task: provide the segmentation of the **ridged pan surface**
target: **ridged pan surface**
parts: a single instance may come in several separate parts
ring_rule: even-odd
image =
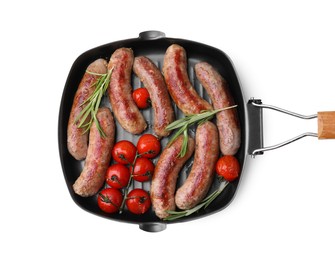
[[[60,107],[58,128],[59,146],[59,153],[65,179],[71,196],[77,205],[89,212],[105,218],[132,223],[173,223],[187,221],[206,216],[223,209],[230,203],[234,196],[238,186],[239,179],[229,184],[224,191],[209,207],[187,217],[181,218],[174,221],[165,221],[158,219],[152,209],[142,215],[136,215],[128,212],[126,208],[122,214],[115,213],[109,214],[102,212],[97,205],[97,195],[87,198],[81,197],[74,193],[72,186],[75,181],[78,177],[83,169],[84,161],[77,161],[70,155],[67,149],[67,126],[74,96],[81,79],[88,65],[95,60],[99,58],[104,58],[108,61],[111,55],[117,48],[124,47],[131,48],[134,52],[135,57],[142,55],[146,56],[152,60],[161,70],[162,68],[165,51],[171,44],[176,43],[184,47],[187,53],[188,61],[188,71],[190,79],[198,93],[206,100],[210,101],[209,97],[197,79],[194,72],[194,66],[197,62],[206,61],[216,68],[223,77],[228,81],[230,89],[238,107],[238,113],[241,126],[242,140],[242,144],[236,156],[241,164],[243,174],[243,167],[246,156],[246,117],[245,104],[239,83],[235,72],[230,60],[225,53],[218,49],[200,43],[182,39],[168,38],[163,38],[152,40],[147,40],[139,38],[130,39],[111,43],[89,50],[78,57],[74,63],[69,73],[64,89]],[[127,140],[132,141],[135,145],[140,135],[133,135],[123,130],[116,120],[117,129],[116,134],[116,141],[123,140]],[[186,164],[180,173],[177,184],[177,188],[184,182],[192,166],[193,156]],[[145,133],[153,133],[152,125],[153,115],[152,109],[141,110],[149,126]],[[130,189],[137,188],[142,188],[148,191],[150,190],[150,182],[141,183],[134,181]],[[138,88],[142,86],[140,81],[133,73],[132,80],[132,85],[134,89]],[[107,96],[104,96],[101,106],[111,107]],[[219,182],[216,178],[209,192],[214,191],[219,186]],[[177,118],[184,117],[183,113],[174,106]],[[164,148],[167,143],[169,138],[164,138],[161,143]],[[194,135],[195,129],[191,129],[189,134]],[[158,162],[156,157],[154,163]]]

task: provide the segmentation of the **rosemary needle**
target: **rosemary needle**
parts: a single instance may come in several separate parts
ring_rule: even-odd
[[[233,108],[237,107],[237,105],[227,107],[223,108],[214,110],[205,110],[198,114],[194,114],[186,116],[173,122],[166,127],[166,130],[169,131],[173,130],[178,129],[176,133],[173,135],[168,144],[169,146],[180,134],[184,135],[181,152],[179,154],[180,158],[181,157],[185,156],[187,150],[188,136],[188,131],[187,133],[188,128],[196,123],[201,124],[213,118],[215,114],[222,111]]]
[[[84,107],[75,120],[76,124],[78,121],[78,128],[85,128],[84,133],[88,131],[93,123],[95,123],[99,132],[102,137],[106,137],[106,136],[102,129],[96,116],[103,96],[107,89],[109,85],[111,73],[112,73],[112,69],[106,73],[102,74],[90,72],[91,71],[85,71],[89,74],[99,76],[98,80],[96,80],[92,87],[95,87],[94,91],[85,102],[80,105]]]

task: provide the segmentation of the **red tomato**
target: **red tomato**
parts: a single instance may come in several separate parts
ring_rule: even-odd
[[[231,182],[232,181],[236,179],[239,175],[240,171],[240,165],[237,159],[233,156],[229,155],[225,155],[218,160],[216,164],[216,171],[218,175],[222,177],[226,180]]]
[[[101,210],[107,213],[113,213],[118,211],[122,203],[123,197],[122,198],[122,194],[119,190],[112,188],[107,188],[98,193],[98,205]]]
[[[113,188],[120,189],[126,186],[127,186],[130,176],[130,172],[128,168],[125,165],[117,163],[110,166],[107,170],[105,178],[108,185]]]
[[[151,102],[148,90],[145,88],[139,88],[135,90],[134,90],[132,95],[135,102],[138,107],[138,108],[143,109],[148,108],[151,104]]]
[[[114,145],[114,146],[112,150],[112,155],[114,160],[119,163],[124,164],[132,164],[135,158],[136,154],[136,148],[134,144],[129,141],[125,140],[123,140],[118,142]]]
[[[135,163],[134,168],[132,175],[133,179],[140,182],[144,182],[149,180],[154,172],[155,166],[152,161],[147,158],[144,157],[140,157],[139,159],[138,157]],[[132,170],[132,167],[129,169]]]
[[[157,156],[159,153],[161,149],[161,145],[160,142],[157,137],[151,134],[145,134],[141,136],[138,141],[137,146],[138,153],[143,157],[149,158],[153,158]]]
[[[126,201],[127,209],[128,207],[129,211],[135,214],[144,214],[150,208],[151,204],[149,193],[142,189],[133,189],[132,191],[128,193]]]

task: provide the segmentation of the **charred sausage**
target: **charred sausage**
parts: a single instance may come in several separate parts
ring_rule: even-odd
[[[160,71],[154,63],[149,59],[143,56],[135,57],[133,68],[134,73],[138,76],[143,83],[145,88],[148,90],[150,97],[154,113],[153,120],[154,120],[153,129],[155,134],[160,137],[168,136],[170,132],[165,129],[169,124],[173,122],[175,117],[174,112],[169,95],[164,79]]]
[[[175,210],[175,202],[174,195],[176,188],[176,184],[179,173],[185,163],[191,156],[194,150],[194,142],[193,138],[189,137],[187,147],[187,151],[184,157],[178,157],[182,147],[183,136],[179,136],[172,144],[164,149],[156,165],[152,181],[150,193],[151,197],[152,205],[156,215],[160,218],[164,218],[168,216],[167,210]]]
[[[195,65],[195,69],[196,75],[198,79],[202,85],[206,90],[212,101],[214,109],[218,109],[234,105],[235,103],[231,94],[227,83],[223,77],[209,64],[205,62],[200,62]],[[239,121],[236,108],[223,111],[216,114],[217,126],[218,126],[220,142],[220,149],[223,155],[234,155],[238,150],[240,146],[241,140],[241,134]]]
[[[118,48],[112,55],[108,64],[108,70],[112,70],[109,88],[108,89],[108,94],[114,115],[122,127],[127,131],[133,134],[139,134],[146,129],[147,125],[143,116],[140,112],[134,101],[132,97],[131,76],[132,69],[134,58],[133,51],[128,48]]]
[[[172,44],[166,51],[164,58],[163,69],[163,74],[170,94],[172,98],[180,110],[186,115],[195,114],[199,113],[204,110],[213,110],[212,106],[206,101],[199,96],[192,85],[189,79],[187,71],[187,61],[186,52],[184,48],[176,44]]]
[[[213,181],[215,166],[219,156],[219,140],[218,131],[216,125],[208,121],[197,127],[196,134],[196,144],[193,164],[190,172],[186,180],[180,188],[176,191],[175,202],[177,207],[184,210],[192,208],[204,199]]]
[[[74,98],[70,114],[67,130],[67,144],[68,150],[73,157],[78,160],[85,159],[87,153],[88,145],[88,132],[85,132],[85,128],[78,128],[78,121],[76,121],[80,113],[84,107],[83,103],[90,97],[94,90],[94,85],[100,76],[92,74],[93,73],[103,74],[107,72],[107,61],[103,59],[98,59],[93,62],[88,66],[86,71],[79,85]],[[86,119],[89,120],[90,116]]]
[[[106,107],[98,109],[97,118],[104,133],[105,133],[106,137],[102,137],[97,129],[96,124],[92,124],[89,135],[89,144],[87,156],[83,170],[78,178],[75,182],[73,186],[74,192],[79,195],[83,197],[91,196],[97,193],[102,186],[104,182],[105,178],[105,174],[109,165],[111,158],[112,154],[112,148],[114,144],[115,138],[115,125],[113,117],[111,111]]]

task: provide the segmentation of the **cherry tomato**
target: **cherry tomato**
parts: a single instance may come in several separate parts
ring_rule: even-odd
[[[225,155],[218,160],[216,164],[216,171],[218,175],[222,177],[226,180],[231,182],[232,181],[236,179],[239,175],[240,171],[240,165],[237,159],[233,156],[229,155]]]
[[[108,185],[113,188],[120,189],[126,186],[127,186],[130,176],[130,172],[128,168],[125,165],[117,163],[110,166],[107,170],[105,178]]]
[[[142,189],[134,189],[128,193],[126,201],[127,209],[128,207],[129,211],[135,214],[144,214],[150,208],[151,204],[149,193]]]
[[[107,188],[98,193],[98,205],[101,210],[107,213],[113,213],[118,211],[122,203],[123,197],[122,198],[122,194],[119,190],[112,188]]]
[[[135,90],[134,90],[132,95],[135,102],[138,108],[143,109],[148,108],[151,104],[151,102],[148,90],[145,88],[139,88]]]
[[[135,163],[134,168],[132,175],[133,179],[140,182],[144,182],[149,180],[154,172],[155,166],[152,161],[147,158],[143,157],[140,157],[139,159],[138,157]],[[132,167],[130,167],[130,170],[132,170]]]
[[[160,142],[157,137],[151,134],[145,134],[141,136],[138,141],[137,146],[138,153],[143,157],[149,158],[153,158],[157,156],[159,153],[161,149],[161,145]]]
[[[114,146],[112,150],[112,156],[115,161],[122,164],[132,164],[135,158],[136,154],[136,148],[134,144],[129,141],[125,140],[124,140],[117,142]]]

